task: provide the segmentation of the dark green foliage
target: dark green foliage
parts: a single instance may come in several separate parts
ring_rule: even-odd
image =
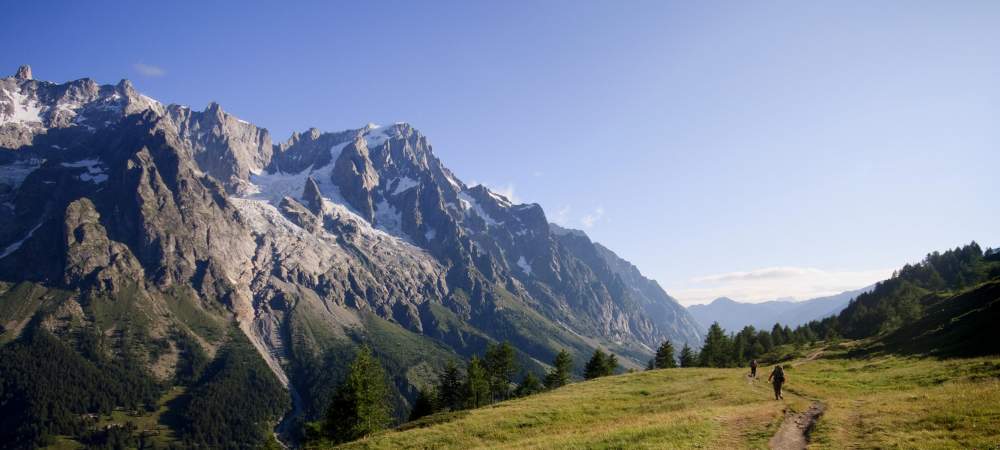
[[[612,353],[606,358],[605,363],[605,370],[607,375],[612,375],[618,371],[620,365],[618,359],[616,355]]]
[[[735,360],[731,354],[732,345],[731,340],[725,333],[721,326],[716,322],[711,325],[706,336],[704,344],[700,352],[699,358],[700,358],[699,364],[704,367],[728,367]]]
[[[513,378],[518,369],[515,359],[515,352],[513,347],[507,342],[500,344],[489,344],[486,350],[484,361],[483,361],[489,381],[489,386],[493,401],[503,401],[510,397]]]
[[[584,375],[584,379],[592,379],[604,376],[611,375],[608,371],[608,355],[601,350],[597,349],[585,366]]]
[[[692,367],[696,365],[698,360],[698,357],[686,343],[681,351],[680,356],[680,367]]]
[[[408,419],[410,421],[416,420],[434,413],[439,410],[437,403],[438,399],[437,394],[433,391],[421,389],[418,393]]]
[[[545,377],[545,385],[547,389],[554,389],[565,385],[569,383],[570,375],[572,368],[572,358],[567,351],[561,350],[556,356],[553,362],[553,367]]]
[[[289,405],[289,399],[286,391],[243,333],[234,327],[229,334],[229,340],[220,350],[216,358],[208,367],[186,397],[186,404],[180,405],[181,426],[179,432],[185,446],[208,448],[246,448],[261,446],[271,433],[271,429]]]
[[[208,356],[192,335],[185,331],[177,329],[171,331],[171,336],[180,353],[178,363],[176,369],[175,380],[178,384],[185,385],[191,384],[198,380],[210,361]]]
[[[51,436],[61,434],[83,438],[86,432],[84,414],[108,414],[116,407],[137,410],[153,408],[163,389],[146,371],[141,361],[126,348],[117,350],[123,353],[112,359],[107,356],[102,336],[84,328],[76,332],[77,349],[73,349],[48,332],[34,324],[28,327],[19,340],[0,348],[0,442],[11,448],[30,448],[50,443]]]
[[[133,422],[129,421],[120,426],[110,426],[106,428],[91,431],[79,438],[79,441],[85,445],[89,449],[113,449],[144,448],[144,439],[135,432],[139,430]]]
[[[890,331],[921,316],[924,306],[921,299],[929,293],[944,291],[958,291],[978,284],[988,280],[998,264],[984,258],[982,250],[977,243],[973,242],[966,246],[941,253],[935,252],[928,254],[922,262],[914,265],[907,264],[888,280],[878,283],[871,292],[860,295],[838,315],[833,326],[846,338],[863,338]]]
[[[941,357],[970,357],[1000,354],[1000,330],[997,326],[1000,322],[1000,279],[979,286],[954,296],[929,296],[925,298],[923,306],[924,314],[917,320],[904,325],[881,340],[876,348],[892,352],[910,354],[928,354]]]
[[[317,355],[310,351],[297,346],[293,346],[292,371],[296,388],[301,395],[303,415],[306,420],[317,420],[323,418],[337,388],[347,376],[350,361],[354,358],[356,345],[352,342],[348,341],[342,341],[325,347],[321,355]]]
[[[722,329],[711,328],[699,360],[699,365],[722,367],[742,364],[751,359],[760,359],[782,344],[798,347],[807,343],[844,337],[855,339],[885,336],[879,345],[891,350],[912,353],[930,353],[940,355],[968,355],[993,354],[995,346],[979,344],[995,341],[994,336],[988,334],[993,328],[984,318],[994,314],[996,307],[986,289],[992,279],[1000,278],[1000,263],[985,256],[978,244],[974,243],[942,253],[936,252],[929,254],[918,264],[904,266],[889,279],[878,283],[872,291],[859,295],[838,315],[810,322],[793,330],[776,323],[769,332],[746,327],[735,335],[726,335]],[[971,288],[974,293],[960,293]]]
[[[463,384],[463,395],[466,408],[475,408],[489,404],[493,401],[490,391],[490,385],[486,370],[478,357],[474,356],[469,361],[466,371],[466,378]]]
[[[438,388],[438,396],[439,400],[438,404],[441,409],[457,411],[463,408],[462,379],[462,375],[459,369],[454,362],[449,362],[445,368],[444,372],[440,378]]]
[[[678,366],[674,356],[674,349],[670,341],[666,339],[657,350],[656,354],[652,361],[653,363],[653,368],[661,369],[664,368],[674,368]]]
[[[742,367],[748,365],[750,360],[759,359],[773,349],[774,336],[778,336],[777,340],[802,344],[816,340],[815,335],[798,330],[793,331],[776,324],[773,328],[773,334],[766,331],[758,331],[752,326],[745,327],[736,334],[728,335],[716,322],[710,328],[703,347],[697,356],[690,348],[683,349],[681,353],[681,367],[699,366],[708,367]]]
[[[449,361],[437,382],[436,392],[420,390],[410,414],[410,422],[440,411],[458,411],[463,409],[480,407],[515,396],[525,396],[539,392],[543,389],[537,377],[528,371],[517,389],[511,390],[513,374],[517,369],[514,349],[510,344],[488,344],[485,359],[473,356],[468,363],[464,377],[454,362]]]
[[[389,390],[385,372],[368,347],[362,346],[350,367],[347,377],[335,393],[325,419],[325,429],[329,438],[335,442],[348,442],[384,429],[391,423],[391,409],[389,403]]]
[[[793,331],[781,327],[783,341],[774,340],[774,345],[789,343],[798,344],[819,339],[833,339],[841,336],[854,339],[885,335],[920,320],[929,312],[928,308],[944,296],[975,286],[1000,276],[1000,263],[986,258],[978,244],[974,243],[942,253],[936,252],[927,255],[923,261],[914,265],[907,264],[889,279],[878,283],[872,291],[858,296],[838,315],[805,324]],[[765,351],[771,350],[765,345]]]
[[[523,377],[515,392],[516,396],[521,397],[532,395],[541,392],[544,388],[537,376],[530,372],[527,372]]]

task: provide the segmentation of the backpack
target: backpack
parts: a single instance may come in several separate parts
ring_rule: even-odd
[[[784,382],[784,378],[783,369],[780,367],[776,367],[774,373],[774,381],[779,383]]]

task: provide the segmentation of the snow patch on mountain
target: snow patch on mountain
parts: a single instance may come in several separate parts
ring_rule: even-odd
[[[15,189],[19,188],[28,175],[38,169],[45,161],[44,159],[31,158],[29,159],[16,161],[9,164],[0,166],[0,185],[6,185]]]
[[[44,109],[37,101],[30,99],[19,91],[15,90],[8,91],[4,90],[7,99],[0,99],[0,105],[12,105],[12,111],[9,115],[5,114],[0,114],[0,125],[11,123],[24,125],[30,123],[42,124],[41,114]],[[7,108],[0,108],[1,111]]]
[[[405,176],[398,179],[391,195],[394,196],[413,188],[419,185],[419,182],[408,177]]]
[[[61,163],[61,166],[69,168],[83,168],[87,170],[77,176],[78,179],[96,184],[100,184],[108,180],[108,176],[104,170],[105,170],[99,159],[86,159],[68,163]]]
[[[464,192],[458,193],[459,199],[463,206],[463,208],[466,212],[470,211],[483,219],[487,226],[491,226],[495,227],[503,224],[497,221],[489,215],[473,197]]]
[[[531,266],[523,255],[519,257],[516,263],[518,266],[525,274],[530,276],[532,274],[532,270]]]
[[[402,216],[400,212],[383,198],[375,206],[375,223],[376,227],[391,234],[399,236],[403,236],[402,225]]]

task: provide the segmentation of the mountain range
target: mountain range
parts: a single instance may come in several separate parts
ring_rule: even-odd
[[[407,123],[325,132],[311,128],[276,144],[267,130],[238,118],[212,102],[203,111],[160,102],[137,92],[128,80],[106,86],[87,78],[59,84],[36,80],[26,65],[0,83],[0,344],[21,343],[30,361],[32,345],[59,349],[78,367],[115,367],[96,374],[108,383],[128,383],[146,376],[151,386],[186,386],[189,392],[214,392],[212,386],[229,388],[234,371],[264,363],[293,405],[292,412],[262,406],[261,421],[318,418],[358,344],[370,345],[392,376],[397,414],[404,414],[418,392],[447,362],[468,359],[493,342],[510,341],[516,348],[522,369],[541,373],[561,348],[572,353],[578,371],[595,347],[618,354],[626,367],[640,367],[664,339],[697,347],[703,332],[690,313],[633,265],[579,231],[551,224],[540,204],[519,204],[481,185],[468,186],[436,157],[429,139]],[[11,402],[0,404],[7,431],[41,420],[30,408],[13,413]],[[195,431],[200,412],[188,401],[179,413]],[[29,396],[31,379],[25,378],[6,389]],[[188,430],[187,443],[206,444],[209,438]],[[74,418],[87,411],[61,404],[56,408]],[[66,433],[77,418],[51,432]]]
[[[778,300],[755,303],[741,302],[725,297],[718,298],[708,304],[700,305],[691,305],[687,309],[699,324],[706,328],[717,321],[724,329],[735,332],[747,326],[769,330],[777,323],[794,328],[814,320],[822,319],[839,313],[855,298],[862,293],[869,292],[875,287],[871,285],[860,289],[847,291],[835,295],[800,301]]]

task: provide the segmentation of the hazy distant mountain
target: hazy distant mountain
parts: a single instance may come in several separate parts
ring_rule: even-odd
[[[875,286],[869,286],[864,288],[845,292],[831,296],[823,297],[797,302],[780,300],[757,303],[746,303],[723,297],[705,305],[693,305],[687,308],[701,326],[706,328],[714,322],[718,322],[725,330],[736,331],[748,325],[769,329],[776,323],[793,327],[838,313],[846,307],[850,301],[860,294],[871,290]]]

